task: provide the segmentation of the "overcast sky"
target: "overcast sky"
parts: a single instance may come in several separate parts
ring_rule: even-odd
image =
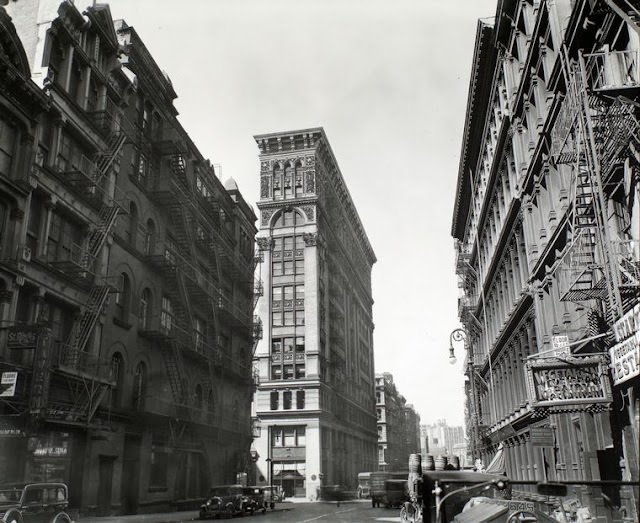
[[[221,167],[221,179],[233,177],[250,205],[258,201],[259,177],[258,149],[252,137],[257,134],[323,126],[378,260],[373,270],[375,372],[391,372],[399,391],[416,407],[424,424],[446,417],[450,425],[461,425],[464,419],[463,400],[462,347],[457,347],[458,365],[448,365],[449,334],[457,326],[457,284],[450,228],[477,20],[495,15],[496,0],[156,0],[110,0],[111,14],[133,26],[159,65],[170,77],[178,96],[179,119],[205,157]]]

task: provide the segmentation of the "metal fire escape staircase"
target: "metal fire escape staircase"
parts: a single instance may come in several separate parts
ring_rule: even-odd
[[[602,98],[609,88],[619,90],[619,85],[611,85],[606,88],[602,83],[604,62],[611,53],[603,53],[581,56],[571,65],[565,51],[564,57],[567,91],[559,119],[564,124],[563,136],[552,136],[552,153],[556,163],[564,163],[572,165],[571,243],[559,264],[560,272],[559,276],[563,289],[561,299],[568,301],[608,300],[610,312],[619,318],[623,309],[620,293],[622,276],[632,280],[637,268],[634,262],[628,261],[625,266],[616,256],[615,242],[611,240],[606,218],[605,185],[616,182],[615,174],[637,141],[639,129],[637,119],[633,117],[633,110],[619,96],[611,102]]]
[[[114,287],[104,279],[94,281],[89,293],[89,297],[78,318],[74,323],[69,337],[64,345],[59,348],[58,360],[58,369],[67,376],[72,403],[62,409],[58,408],[53,410],[65,412],[64,422],[89,424],[107,391],[114,385],[115,374],[111,364],[92,354],[86,350],[95,326]],[[91,273],[93,264],[98,257],[115,223],[122,206],[115,198],[105,194],[99,216],[99,220],[88,236],[80,260],[80,269],[82,274]],[[96,156],[95,162],[96,168],[92,179],[93,187],[98,188],[121,151],[126,139],[125,134],[119,131],[112,134],[107,149]]]

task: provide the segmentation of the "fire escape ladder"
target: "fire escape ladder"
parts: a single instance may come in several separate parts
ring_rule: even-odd
[[[80,352],[84,351],[89,338],[107,299],[107,297],[112,288],[110,285],[96,285],[91,289],[88,301],[83,310],[79,318],[74,324],[72,331],[66,346],[65,363],[70,364],[66,359],[68,357],[73,359],[78,357]]]
[[[178,405],[178,408],[187,404],[187,397],[184,377],[185,373],[182,359],[180,341],[174,338],[169,344],[162,344],[161,350],[169,383],[175,403]],[[185,411],[189,409],[181,409]]]
[[[122,132],[116,132],[111,135],[107,149],[105,151],[98,153],[95,159],[95,163],[97,167],[97,177],[96,182],[106,175],[108,171],[120,152],[126,140],[126,135]]]
[[[94,228],[90,234],[87,242],[87,246],[83,253],[81,264],[83,268],[89,268],[91,261],[97,258],[105,242],[108,235],[115,223],[120,208],[114,201],[114,205],[105,205],[101,208],[98,225]]]
[[[83,379],[82,382],[78,382],[73,385],[70,382],[70,387],[73,400],[73,404],[66,415],[66,421],[82,423],[88,426],[91,422],[106,393],[109,389],[109,384],[97,382],[92,380]]]
[[[252,331],[252,338],[253,342],[252,349],[252,357],[255,356],[255,352],[258,344],[261,339],[262,339],[263,335],[263,326],[262,321],[259,316],[255,315],[253,316]]]

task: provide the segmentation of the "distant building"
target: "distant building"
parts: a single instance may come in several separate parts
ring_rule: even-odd
[[[466,444],[464,430],[463,426],[449,426],[445,419],[441,419],[432,424],[424,424],[420,426],[422,451],[425,454],[436,456],[458,456],[461,460],[465,457],[466,451]]]
[[[376,406],[378,438],[378,470],[400,471],[407,470],[409,455],[413,453],[418,453],[420,448],[420,417],[411,404],[407,404],[405,399],[398,391],[393,380],[392,374],[388,373],[376,374]]]
[[[259,313],[264,325],[264,338],[258,345],[254,358],[261,382],[253,401],[258,430],[254,446],[257,462],[256,483],[281,485],[287,496],[315,498],[321,484],[342,484],[356,489],[358,472],[375,469],[376,447],[371,270],[376,259],[323,128],[255,136],[260,152],[260,226],[258,241],[263,259],[261,268],[266,290],[259,302]]]

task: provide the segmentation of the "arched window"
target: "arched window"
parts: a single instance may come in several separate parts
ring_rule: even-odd
[[[171,332],[173,320],[173,305],[170,298],[167,296],[163,296],[161,304],[161,311],[160,320],[161,328],[163,332],[167,333]]]
[[[144,288],[142,292],[140,298],[138,312],[139,330],[145,330],[148,328],[149,322],[151,302],[151,292],[148,288]]]
[[[284,210],[278,217],[275,223],[274,227],[290,227],[304,224],[305,221],[303,217],[298,214],[293,208],[288,210]]]
[[[293,175],[293,169],[290,163],[286,165],[284,172],[284,199],[292,198],[293,194],[293,182],[294,184]]]
[[[123,322],[127,322],[128,320],[130,310],[131,288],[130,280],[127,274],[123,273],[120,275],[119,288],[115,298],[116,308],[116,317]]]
[[[155,227],[153,220],[149,219],[147,220],[143,251],[145,255],[152,255],[155,251],[155,238],[156,234]]]
[[[274,167],[273,178],[273,185],[272,183],[273,191],[273,198],[276,200],[282,199],[283,195],[283,175],[282,166],[277,162]]]
[[[303,173],[302,164],[298,161],[295,166],[294,179],[294,192],[296,196],[303,194]]]
[[[138,212],[136,204],[131,201],[129,211],[129,228],[126,232],[127,237],[126,238],[131,245],[135,246],[136,242],[138,223]]]
[[[112,389],[111,402],[112,409],[120,406],[122,396],[125,371],[124,366],[124,360],[122,356],[119,352],[113,354],[111,361],[111,366],[113,374],[113,380],[115,384],[114,388]]]
[[[132,397],[134,409],[140,411],[144,409],[146,395],[147,393],[148,382],[146,366],[144,362],[139,362],[135,369],[134,374]]]

